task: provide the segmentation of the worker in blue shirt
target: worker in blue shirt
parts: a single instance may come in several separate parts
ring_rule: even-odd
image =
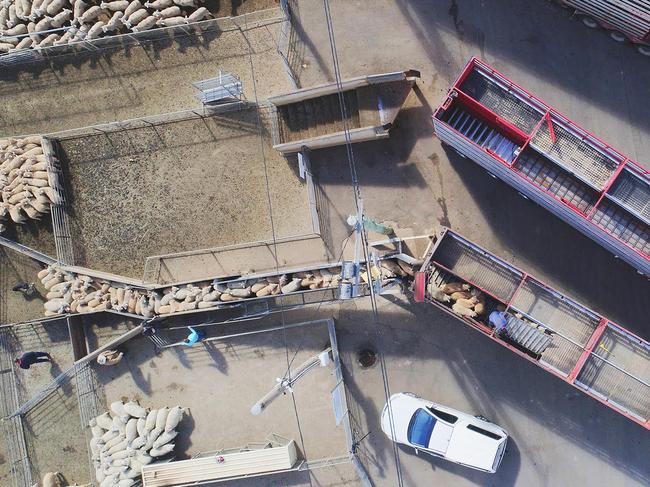
[[[181,343],[187,346],[192,346],[197,342],[201,340],[204,336],[204,334],[196,330],[192,327],[188,327],[189,331],[190,329],[190,335],[189,333],[188,337]]]
[[[489,318],[489,323],[494,327],[496,336],[507,336],[507,321],[508,315],[506,312],[500,311],[495,310],[490,313]]]

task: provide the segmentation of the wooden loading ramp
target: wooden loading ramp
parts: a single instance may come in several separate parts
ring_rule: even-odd
[[[274,148],[284,154],[296,153],[304,148],[315,149],[343,145],[349,140],[353,142],[362,142],[388,137],[390,128],[420,74],[417,70],[404,71],[357,77],[337,83],[326,84],[299,90],[290,93],[272,97],[268,100],[274,109],[273,116],[273,130]],[[340,91],[345,109],[341,109]]]

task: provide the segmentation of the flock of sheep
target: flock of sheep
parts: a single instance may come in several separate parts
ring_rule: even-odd
[[[148,411],[135,402],[115,401],[110,406],[110,411],[92,419],[89,424],[92,434],[90,448],[98,487],[132,487],[141,475],[142,466],[152,463],[172,453],[176,444],[172,443],[178,433],[176,429],[183,416],[183,409],[179,407],[154,409]]]
[[[85,313],[110,309],[120,312],[140,315],[145,318],[198,309],[209,309],[228,302],[291,293],[303,290],[337,287],[341,280],[341,268],[339,267],[250,279],[246,279],[224,283],[217,280],[179,286],[173,286],[159,290],[134,289],[122,284],[98,279],[83,275],[64,271],[55,266],[50,266],[38,272],[38,277],[47,291],[44,307],[46,316],[51,316],[69,313]],[[393,261],[382,261],[380,274],[387,278],[406,275],[406,271]]]
[[[458,282],[452,282],[438,286],[434,282],[429,282],[427,291],[432,298],[440,302],[449,304],[453,312],[462,316],[473,318],[486,314],[486,305],[485,296],[483,292],[464,283]]]
[[[9,219],[18,224],[23,224],[29,219],[38,219],[50,210],[50,203],[60,204],[60,198],[55,188],[54,180],[55,175],[50,172],[43,152],[41,136],[35,135],[17,139],[0,139],[0,234],[6,229],[2,222]]]
[[[79,0],[0,0],[0,54],[26,49],[37,49],[129,32],[139,32],[159,27],[167,27],[187,24],[201,21],[209,17],[210,13],[206,7],[199,7],[196,0],[155,0],[142,3],[138,0],[117,0],[106,2],[98,2]]]

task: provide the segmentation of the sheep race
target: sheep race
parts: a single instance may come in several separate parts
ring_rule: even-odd
[[[72,313],[88,313],[108,310],[137,315],[147,318],[195,310],[205,310],[232,302],[277,295],[284,295],[301,291],[336,288],[343,279],[340,267],[335,267],[263,277],[222,282],[218,279],[168,287],[159,290],[137,289],[127,285],[66,271],[56,266],[50,266],[40,271],[38,278],[47,291],[44,307],[46,317]],[[412,274],[412,270],[400,261],[382,260],[379,268],[372,266],[373,278],[390,279],[398,279]],[[361,266],[361,278],[367,282],[365,267]]]
[[[10,220],[17,224],[23,224],[30,220],[37,220],[50,211],[50,204],[59,204],[61,200],[57,191],[55,181],[56,176],[48,167],[48,162],[42,148],[42,137],[38,135],[34,135],[23,138],[0,139],[0,234],[6,229],[5,221]]]
[[[0,0],[0,55],[27,49],[40,49],[131,32],[140,32],[156,28],[184,25],[208,19],[212,16],[207,8],[198,4],[202,0],[156,0],[149,2],[118,0],[107,2],[86,2],[80,0]]]

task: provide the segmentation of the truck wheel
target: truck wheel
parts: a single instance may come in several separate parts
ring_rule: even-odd
[[[646,45],[637,45],[636,49],[640,54],[650,57],[650,46]]]
[[[599,22],[595,19],[589,16],[584,15],[580,17],[580,20],[586,27],[594,29],[599,27],[600,26]]]
[[[627,37],[623,34],[621,32],[612,30],[608,32],[610,37],[611,38],[615,41],[621,43],[625,42],[627,41]]]

